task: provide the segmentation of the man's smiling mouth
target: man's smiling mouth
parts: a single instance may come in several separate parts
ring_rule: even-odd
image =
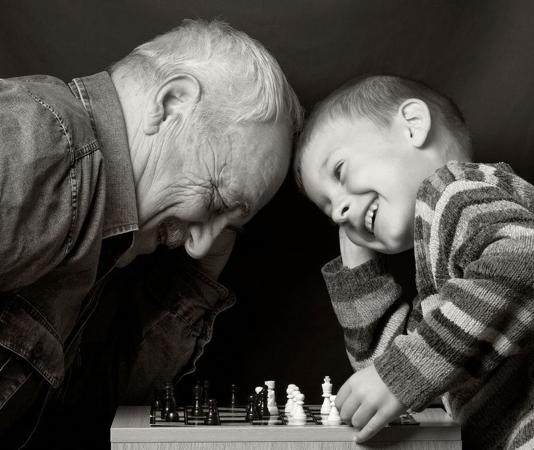
[[[365,218],[364,223],[365,227],[369,232],[374,234],[374,227],[376,215],[377,209],[378,211],[379,202],[379,198],[377,197],[371,204],[368,209],[365,215]]]

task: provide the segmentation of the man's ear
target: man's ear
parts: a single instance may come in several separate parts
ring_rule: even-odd
[[[166,79],[150,92],[147,99],[145,110],[143,114],[143,131],[148,135],[157,133],[162,123],[169,118],[179,115],[184,116],[191,112],[192,108],[197,104],[201,96],[201,87],[197,78],[189,74],[176,74]]]
[[[408,99],[401,104],[398,110],[398,115],[401,122],[405,129],[406,137],[413,146],[419,148],[423,146],[428,139],[431,128],[431,115],[428,106],[422,100],[416,99]]]

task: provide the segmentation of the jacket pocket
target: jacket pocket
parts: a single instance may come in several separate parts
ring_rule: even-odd
[[[20,295],[15,293],[8,294],[9,298],[0,316],[0,345],[24,359],[54,388],[58,388],[64,378],[64,359],[63,346],[58,335],[50,324],[41,313]]]

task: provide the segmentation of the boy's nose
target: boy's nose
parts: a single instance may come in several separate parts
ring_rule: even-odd
[[[348,220],[350,207],[348,200],[341,200],[336,206],[333,210],[332,219],[336,224],[340,225]]]

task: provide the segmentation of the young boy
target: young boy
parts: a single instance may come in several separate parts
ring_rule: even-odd
[[[534,187],[514,174],[508,164],[473,164],[472,143],[461,113],[448,98],[419,82],[395,76],[367,76],[356,79],[335,92],[316,107],[299,139],[295,160],[295,175],[304,193],[339,226],[341,256],[322,268],[336,314],[344,330],[348,356],[356,372],[339,390],[336,403],[344,420],[356,426],[358,443],[367,440],[406,409],[422,410],[439,395],[450,415],[462,426],[463,449],[534,449]],[[415,249],[417,296],[412,307],[400,301],[400,289],[387,270],[386,255]]]

